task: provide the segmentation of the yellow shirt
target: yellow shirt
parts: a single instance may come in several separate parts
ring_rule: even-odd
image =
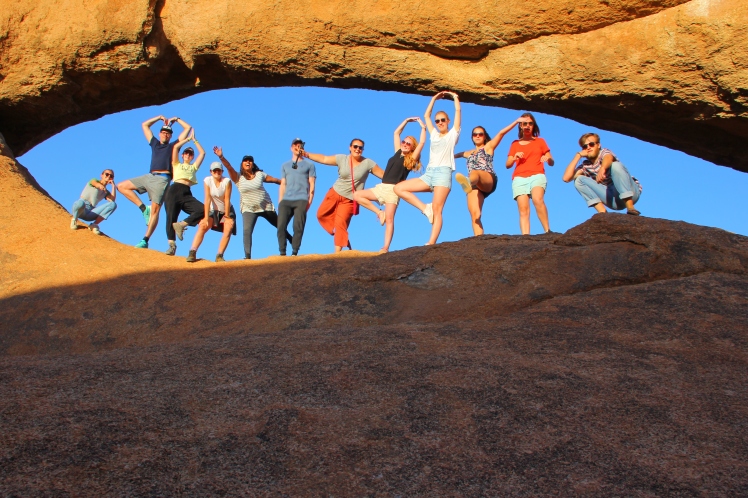
[[[173,181],[182,180],[187,180],[190,185],[197,185],[196,173],[200,167],[193,164],[183,163],[173,165]]]

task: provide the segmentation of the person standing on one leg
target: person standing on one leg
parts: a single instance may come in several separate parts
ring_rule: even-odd
[[[313,201],[316,177],[316,170],[313,162],[304,159],[303,152],[304,143],[301,139],[297,138],[292,141],[291,149],[292,153],[292,159],[281,166],[281,181],[279,189],[278,224],[277,234],[279,246],[279,255],[285,256],[287,247],[286,238],[287,228],[291,218],[293,218],[292,255],[297,255],[300,248],[306,221],[307,213]]]
[[[496,190],[497,184],[497,177],[494,170],[493,163],[495,149],[503,138],[519,121],[519,119],[503,129],[492,139],[488,134],[484,127],[480,126],[475,127],[472,132],[472,139],[476,149],[456,154],[455,158],[463,157],[467,159],[468,178],[460,173],[455,174],[455,178],[467,195],[468,208],[471,218],[474,235],[482,235],[484,231],[481,219],[484,200]]]
[[[186,139],[191,130],[191,126],[177,117],[168,119],[163,116],[158,116],[142,122],[142,130],[152,150],[150,170],[148,174],[123,181],[116,186],[119,192],[136,205],[142,212],[147,228],[145,235],[135,247],[142,248],[148,248],[148,242],[158,223],[160,209],[165,191],[169,184],[172,174],[172,151],[176,142],[170,142],[173,132],[171,125],[177,121],[184,129],[179,136],[179,140]],[[163,121],[164,125],[160,129],[158,140],[154,136],[151,128],[157,121]],[[147,193],[151,202],[151,206],[145,206],[138,194]]]
[[[407,179],[408,174],[412,171],[421,171],[420,155],[426,141],[426,125],[417,117],[412,117],[404,120],[394,131],[394,146],[395,154],[389,159],[382,178],[382,182],[371,189],[359,190],[354,193],[354,200],[377,215],[380,225],[385,225],[384,246],[380,249],[380,253],[388,252],[394,233],[394,220],[398,204],[400,199],[394,192],[395,185]],[[421,125],[420,143],[412,135],[401,140],[401,135],[408,122],[417,122]],[[383,209],[377,209],[372,202],[377,202]]]
[[[194,197],[190,187],[197,184],[196,174],[205,156],[205,151],[195,137],[194,127],[190,136],[183,140],[178,141],[174,147],[172,153],[173,183],[167,188],[164,198],[164,204],[167,218],[166,231],[169,247],[165,254],[173,256],[176,252],[176,238],[183,241],[183,233],[188,226],[196,226],[203,217],[204,204]],[[182,154],[182,163],[178,160],[180,148],[192,139],[199,153],[193,164],[194,151],[191,147],[187,147]],[[178,216],[182,210],[190,216],[179,223]]]
[[[224,262],[224,253],[230,240],[231,234],[236,235],[236,226],[235,222],[236,216],[234,209],[230,202],[231,192],[231,183],[229,178],[223,177],[223,165],[219,162],[213,162],[210,166],[211,177],[205,177],[204,184],[205,197],[204,210],[204,218],[199,224],[186,262],[196,262],[196,253],[202,243],[205,233],[211,229],[222,233],[222,238],[220,242],[215,262]]]
[[[426,245],[436,244],[443,222],[442,212],[451,189],[452,173],[455,169],[454,148],[459,138],[461,122],[461,109],[458,95],[453,92],[443,91],[436,94],[431,100],[424,114],[425,122],[430,134],[430,155],[428,164],[424,175],[416,179],[405,180],[395,186],[394,191],[399,197],[422,211],[432,225],[431,236]],[[435,117],[436,128],[432,122],[431,115],[436,100],[441,99],[448,96],[453,99],[455,108],[455,118],[453,128],[449,129],[450,120],[448,115],[443,111],[438,111]],[[414,192],[427,192],[433,191],[433,203],[425,204],[416,196]]]
[[[512,178],[512,186],[513,196],[517,203],[519,212],[521,233],[527,236],[530,232],[530,199],[535,207],[537,215],[545,232],[550,232],[548,213],[544,200],[544,196],[547,185],[544,167],[544,162],[553,167],[554,161],[549,148],[545,140],[539,137],[540,129],[531,113],[525,113],[520,117],[518,134],[520,140],[515,140],[511,145],[506,164],[507,169],[511,168],[516,165]]]
[[[243,220],[243,236],[245,259],[251,259],[251,255],[253,231],[258,217],[262,217],[277,229],[278,225],[278,217],[269,194],[262,183],[274,183],[280,185],[281,180],[268,175],[259,168],[254,161],[253,156],[245,155],[241,163],[241,171],[237,172],[230,163],[223,155],[222,148],[217,146],[212,149],[227,169],[231,180],[235,183],[240,194],[240,209]],[[286,229],[285,236],[288,241],[292,243],[292,237]]]
[[[99,224],[107,219],[116,210],[116,189],[114,186],[114,173],[112,169],[107,169],[102,172],[100,180],[95,179],[91,179],[84,188],[81,194],[80,199],[75,202],[72,209],[73,216],[69,227],[74,230],[78,229],[77,219],[93,222],[88,227],[94,234],[101,235]],[[113,187],[111,192],[105,187],[110,183]],[[97,204],[106,199],[106,202],[100,205]]]
[[[625,208],[630,215],[640,215],[639,211],[635,209],[634,205],[639,199],[643,187],[628,171],[612,151],[601,147],[599,134],[591,133],[585,133],[579,140],[579,144],[582,148],[581,152],[576,153],[564,172],[563,181],[568,183],[574,179],[574,186],[587,203],[588,207],[594,207],[598,213],[606,213],[606,207],[615,210],[621,210]]]

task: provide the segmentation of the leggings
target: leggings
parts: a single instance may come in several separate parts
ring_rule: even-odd
[[[243,238],[245,255],[245,259],[251,259],[252,240],[253,232],[258,216],[266,219],[269,223],[277,229],[278,225],[278,217],[275,211],[264,211],[260,212],[242,212],[243,222]],[[292,236],[286,229],[285,233],[286,239],[290,242],[292,242]]]
[[[183,211],[189,215],[184,221],[190,226],[196,226],[204,216],[204,204],[195,198],[192,194],[190,186],[175,182],[170,185],[167,189],[164,196],[164,202],[167,219],[166,228],[167,240],[172,241],[176,240],[176,235],[172,224],[177,222],[180,212]]]

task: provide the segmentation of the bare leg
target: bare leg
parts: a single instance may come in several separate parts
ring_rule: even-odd
[[[543,227],[545,232],[548,232],[550,230],[549,225],[549,220],[547,208],[544,202],[544,195],[545,191],[543,187],[534,187],[531,192],[532,194],[532,202],[535,207],[537,215]]]
[[[229,242],[231,237],[234,224],[234,220],[227,217],[224,222],[224,226],[222,238],[219,244],[218,254],[224,254]]]
[[[191,250],[197,251],[202,243],[205,234],[213,225],[213,219],[209,217],[207,223],[204,219],[198,224],[197,231],[193,239]]]
[[[442,228],[443,220],[442,212],[448,196],[450,192],[450,189],[446,187],[435,186],[432,204],[434,218],[434,222],[432,227],[431,236],[427,245],[435,244]]]
[[[136,188],[129,179],[119,183],[117,186],[118,191],[137,206],[144,205],[140,198],[136,191]]]
[[[390,244],[394,234],[394,220],[397,208],[397,204],[385,204],[385,231],[384,246],[380,252],[388,252]]]
[[[603,213],[607,212],[607,211],[603,203],[601,202],[600,202],[596,204],[595,203],[594,207],[598,213]],[[632,205],[633,207],[633,202]]]
[[[520,219],[520,228],[522,235],[528,235],[530,232],[530,204],[528,195],[518,195],[516,199],[518,207]]]
[[[373,212],[378,215],[381,210],[373,205],[372,201],[377,202],[377,199],[371,189],[365,189],[367,190],[357,191],[354,194],[354,200],[360,205]]]
[[[397,184],[394,188],[394,191],[399,197],[423,212],[426,206],[413,192],[426,192],[431,191],[429,187],[423,180],[419,179],[414,179],[406,180]]]
[[[489,193],[493,190],[494,184],[493,176],[489,173],[485,171],[473,170],[470,174],[470,181],[473,188],[480,190],[485,193]]]
[[[468,194],[467,195],[467,204],[471,219],[472,227],[475,236],[482,235],[484,231],[481,220],[482,208],[485,197],[482,192],[477,189],[475,189]]]
[[[153,203],[151,205],[151,209],[149,223],[145,236],[150,237],[155,230],[158,224],[161,205]]]

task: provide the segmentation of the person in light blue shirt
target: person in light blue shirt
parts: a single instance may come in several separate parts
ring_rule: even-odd
[[[281,181],[279,190],[278,223],[277,229],[280,256],[285,256],[287,247],[286,231],[291,218],[293,218],[292,255],[297,255],[300,247],[306,221],[307,212],[313,201],[316,177],[316,170],[313,163],[304,159],[303,152],[304,143],[301,139],[297,138],[292,141],[291,149],[292,153],[292,159],[281,166]]]

